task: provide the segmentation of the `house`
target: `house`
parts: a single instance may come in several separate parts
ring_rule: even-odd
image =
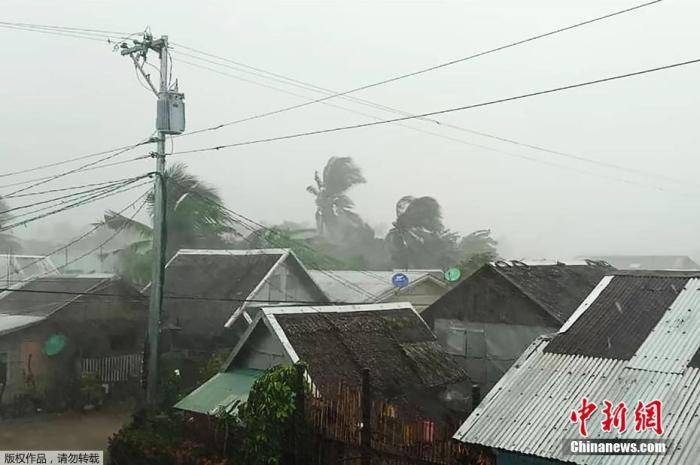
[[[163,351],[209,355],[219,349],[231,349],[248,326],[257,307],[273,303],[314,302],[324,303],[328,299],[311,278],[304,267],[291,250],[283,249],[215,250],[183,249],[178,251],[166,265],[162,321],[163,329]]]
[[[546,264],[530,265],[520,261],[498,261],[484,266],[461,282],[426,309],[421,315],[433,330],[447,351],[454,356],[465,369],[482,394],[488,391],[501,377],[532,341],[538,336],[558,330],[579,304],[612,268],[599,264],[584,265]]]
[[[15,283],[21,281],[40,276],[59,275],[59,270],[48,256],[30,255],[0,254],[0,283],[7,284]]]
[[[528,348],[455,434],[454,438],[466,443],[489,448],[496,455],[496,464],[553,464],[566,463],[612,465],[620,463],[667,465],[696,464],[700,455],[700,273],[641,272],[636,274],[617,274],[605,277],[556,334],[539,338]],[[582,438],[578,411],[585,397],[597,406],[586,423],[587,438],[593,440],[627,439],[650,439],[664,442],[665,453],[661,455],[570,455],[567,440]],[[604,400],[609,401],[615,409],[623,402],[627,409],[618,419],[625,418],[626,431],[621,432],[621,423],[604,432]]]
[[[442,278],[443,272],[439,270],[406,270],[384,271],[339,271],[309,270],[311,275],[332,301],[347,303],[369,303],[410,302],[416,310],[420,313],[449,289],[449,284]],[[397,287],[391,280],[398,273],[403,273],[408,279],[408,284],[402,287]]]
[[[244,400],[254,381],[266,370],[274,366],[302,362],[306,364],[310,381],[321,395],[335,389],[341,384],[360,387],[363,368],[368,368],[372,396],[407,405],[431,418],[448,416],[453,413],[447,397],[453,386],[465,382],[466,374],[443,350],[430,330],[409,303],[379,304],[311,307],[307,306],[263,308],[234,349],[220,372],[177,404],[176,408],[202,414],[212,414],[218,410],[231,408],[236,400]]]
[[[9,290],[0,294],[0,402],[9,402],[17,395],[31,391],[41,394],[54,395],[69,392],[83,371],[95,372],[102,383],[139,381],[147,314],[147,303],[141,294],[121,279],[111,275],[89,275],[67,276],[39,277],[16,284]]]
[[[686,270],[700,270],[700,266],[690,258],[686,256],[664,255],[609,255],[607,256],[601,256],[587,257],[591,259],[604,261],[616,268],[622,270],[677,270],[681,271]]]

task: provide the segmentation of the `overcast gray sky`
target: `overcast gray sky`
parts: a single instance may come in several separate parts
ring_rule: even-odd
[[[464,233],[490,227],[509,257],[566,258],[585,253],[700,254],[700,182],[698,178],[698,64],[641,77],[440,116],[443,121],[536,145],[681,179],[682,184],[602,168],[419,121],[406,124],[495,149],[489,150],[391,125],[172,158],[186,162],[193,173],[220,189],[228,207],[265,222],[313,220],[314,203],[304,188],[331,155],[354,157],[369,182],[350,191],[359,212],[370,224],[389,226],[394,216],[394,204],[402,195],[432,195],[442,203],[446,226]],[[155,35],[166,34],[175,42],[337,90],[344,90],[447,61],[636,4],[632,0],[370,1],[158,1],[1,1],[2,20],[137,32],[149,25]],[[102,43],[0,28],[0,119],[0,161],[7,172],[135,142],[149,135],[154,127],[155,97],[139,86],[131,63]],[[359,97],[412,112],[438,110],[700,57],[699,3],[692,0],[665,0],[658,5],[484,57],[358,93]],[[173,72],[186,96],[188,129],[197,129],[298,103],[303,100],[181,63],[176,53]],[[318,104],[306,108],[174,141],[176,151],[368,121],[366,117]],[[69,236],[99,218],[105,208],[119,209],[137,196],[134,192],[27,226],[23,237]],[[51,188],[119,178],[152,170],[152,160],[66,177]],[[340,105],[387,119],[395,115],[339,100]],[[1,185],[59,171],[65,166],[30,175],[0,178]],[[564,165],[563,169],[504,154],[499,151]]]

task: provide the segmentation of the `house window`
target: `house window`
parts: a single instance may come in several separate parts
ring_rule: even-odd
[[[467,337],[466,339],[467,332],[465,328],[453,326],[449,326],[446,331],[445,346],[448,353],[462,356],[466,355],[467,343]]]
[[[0,385],[6,384],[9,377],[9,362],[7,353],[0,353]]]
[[[466,332],[466,355],[471,358],[486,358],[486,352],[485,333],[483,329],[468,329]]]

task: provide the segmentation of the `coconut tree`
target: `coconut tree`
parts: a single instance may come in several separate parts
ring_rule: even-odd
[[[315,196],[316,210],[316,228],[319,236],[336,236],[345,229],[364,226],[364,221],[353,211],[354,203],[346,193],[352,186],[366,182],[359,168],[350,157],[331,157],[328,161],[321,176],[316,170],[315,175],[315,185],[307,186],[307,191]]]
[[[491,237],[491,230],[489,229],[475,231],[468,235],[463,237],[459,244],[459,248],[462,258],[460,265],[462,272],[462,276],[466,277],[477,270],[483,265],[498,258],[498,254],[497,247],[498,243],[495,239]]]
[[[386,237],[391,250],[392,259],[394,264],[403,268],[430,266],[438,266],[450,256],[457,240],[457,235],[445,229],[442,221],[441,208],[436,199],[427,196],[423,197],[404,196],[396,203],[396,219]]]
[[[230,212],[225,208],[216,188],[212,187],[201,181],[195,176],[187,172],[184,164],[179,163],[170,166],[166,171],[166,220],[167,242],[166,257],[170,257],[181,248],[219,247],[224,246],[223,234],[230,231],[234,220]],[[138,238],[126,247],[112,252],[119,255],[122,272],[138,284],[145,284],[149,278],[153,230],[151,226],[111,211],[107,211],[104,216],[104,224],[111,229],[134,233]],[[151,219],[154,213],[155,194],[150,191],[146,200]]]

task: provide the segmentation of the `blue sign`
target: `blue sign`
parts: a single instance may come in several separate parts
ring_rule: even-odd
[[[402,288],[408,285],[409,281],[409,277],[402,273],[397,273],[392,276],[392,282],[395,287]]]

